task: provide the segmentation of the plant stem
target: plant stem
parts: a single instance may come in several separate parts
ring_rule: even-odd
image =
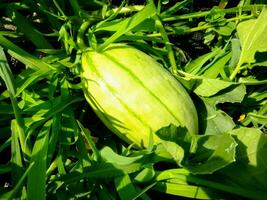
[[[240,61],[234,70],[231,74],[229,78],[230,78],[231,81],[235,78],[237,74],[241,69],[241,67],[239,63],[240,63]]]
[[[127,6],[120,8],[115,8],[108,11],[105,16],[108,17],[112,15],[117,12],[119,12],[116,14],[126,14],[132,12],[136,12],[141,10],[146,6],[140,5],[136,5],[134,6]]]
[[[171,65],[172,71],[175,74],[177,74],[177,67],[175,58],[174,53],[172,49],[172,46],[169,40],[168,35],[165,30],[159,18],[156,15],[155,19],[156,17],[156,24],[159,29],[161,37],[162,37],[164,42],[165,42],[165,44],[167,51],[169,60]]]
[[[166,22],[179,20],[184,19],[188,19],[204,17],[208,15],[212,11],[200,11],[202,12],[197,12],[188,14],[180,15],[181,16],[165,17],[167,18],[162,17],[162,21]],[[241,11],[239,10],[246,11],[252,11],[254,9],[262,10],[265,6],[266,5],[248,5],[250,6],[238,7],[226,9],[220,9],[220,11],[225,13],[228,14],[233,13],[237,13]]]
[[[85,45],[84,41],[83,37],[84,39],[84,34],[90,24],[90,22],[86,21],[87,22],[83,22],[83,23],[78,31],[77,39],[77,43],[78,47],[82,50],[88,47],[86,46],[88,45]]]
[[[53,2],[55,6],[61,14],[65,21],[66,19],[67,21],[67,17],[63,11],[60,6],[57,2],[56,0],[53,0]]]

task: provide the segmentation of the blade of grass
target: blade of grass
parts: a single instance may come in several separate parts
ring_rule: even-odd
[[[9,40],[4,37],[5,36],[0,35],[0,43],[3,48],[7,49],[9,54],[20,61],[26,65],[27,65],[35,70],[40,70],[45,71],[43,72],[49,71],[52,69],[54,70],[55,68],[51,65],[50,65],[43,61],[33,56],[32,55],[16,45]]]
[[[15,197],[17,193],[23,185],[24,181],[26,178],[28,174],[31,170],[34,165],[34,163],[31,163],[25,172],[16,185],[13,190],[10,191],[4,194],[0,195],[0,199],[14,199],[14,197]]]
[[[147,186],[143,189],[139,189],[141,188],[137,187],[138,192],[134,198],[131,200],[136,200],[140,198],[144,200],[150,200],[149,196],[144,193],[146,192],[152,188],[158,183],[156,182],[153,183]]]
[[[0,153],[4,150],[11,145],[11,141],[12,137],[11,137],[9,138],[5,141],[5,142],[0,145]],[[1,132],[1,131],[0,130],[0,132]]]
[[[91,134],[88,129],[85,129],[83,125],[77,120],[77,122],[82,132],[82,134],[86,139],[92,149],[93,152],[96,160],[98,163],[101,159],[101,156],[97,148],[96,147],[94,142],[91,136]]]
[[[49,140],[49,142],[47,154],[47,163],[50,163],[55,152],[57,143],[58,143],[58,137],[60,133],[61,129],[61,114],[59,113],[53,117],[51,129],[51,136]]]
[[[0,105],[0,114],[13,114],[13,110],[11,105],[7,104],[2,104],[4,105]]]
[[[10,173],[12,169],[11,163],[3,165],[0,165],[0,174],[3,174]],[[1,195],[0,198],[1,200]]]
[[[11,158],[12,168],[12,172],[11,174],[12,178],[12,182],[13,184],[17,183],[22,176],[23,174],[23,165],[22,160],[23,160],[20,149],[19,138],[19,125],[18,125],[16,120],[12,120],[11,123],[12,136],[11,145],[11,153],[12,157]]]
[[[164,182],[158,182],[154,187],[155,190],[169,194],[184,197],[196,199],[212,199],[210,195],[209,196],[207,191],[210,189],[206,188],[197,186],[188,185],[176,184]],[[215,199],[215,196],[214,197]]]
[[[114,180],[115,186],[118,193],[121,199],[131,199],[135,196],[137,192],[129,176],[130,175],[125,174],[124,175],[116,177]]]
[[[4,53],[3,49],[0,46],[0,76],[4,81],[7,88],[8,93],[9,91],[9,95],[12,105],[12,106],[16,121],[17,121],[17,129],[21,146],[22,152],[26,155],[24,156],[28,156],[30,151],[28,146],[25,144],[25,140],[24,123],[23,119],[21,116],[21,111],[19,107],[18,106],[17,100],[15,97],[16,92],[16,88],[14,82],[14,78],[10,69],[9,65],[7,64],[7,60]],[[0,37],[1,39],[1,34]]]
[[[26,38],[32,42],[37,48],[45,48],[49,49],[53,48],[52,46],[40,32],[35,29],[35,28],[27,18],[22,15],[17,11],[12,9],[13,10],[9,9],[11,10],[8,10],[8,15],[12,20],[12,21],[19,30],[20,31],[24,34],[25,34]]]
[[[162,17],[162,19],[164,22],[168,22],[172,21],[181,20],[187,19],[187,20],[195,18],[199,18],[204,17],[208,15],[212,12],[214,11],[210,10],[208,11],[202,11],[180,15],[170,16]],[[247,5],[242,7],[242,12],[250,12],[255,9],[257,10],[261,10],[266,6],[264,5]],[[241,9],[240,7],[235,7],[231,8],[225,9],[220,9],[220,11],[226,13],[226,14],[235,13],[240,13]]]
[[[187,4],[192,3],[192,0],[186,0],[178,2],[176,4],[169,8],[165,11],[160,14],[161,17],[168,16],[173,15],[171,14],[175,14],[175,12],[176,12],[180,9],[186,6]]]
[[[118,30],[102,44],[99,46],[97,50],[100,51],[104,50],[107,46],[116,40],[121,36],[129,31],[135,27],[139,24],[146,19],[155,15],[156,13],[156,11],[154,6],[152,3],[148,3],[142,10],[131,17],[124,20],[124,21],[120,29]]]
[[[24,113],[32,114],[32,117],[34,119],[39,119],[39,121],[33,121],[33,122],[27,130],[27,136],[26,140],[30,139],[30,135],[35,131],[35,129],[42,125],[42,124],[51,118],[58,113],[62,112],[65,109],[72,104],[75,103],[85,100],[82,97],[78,96],[70,96],[66,98],[62,98],[61,96],[56,98],[52,101],[48,101],[38,105],[34,106],[34,107],[24,111]],[[38,113],[38,109],[43,109],[48,110],[44,113]],[[34,116],[34,114],[36,111],[36,116]],[[47,108],[46,106],[48,105],[49,107]]]
[[[46,183],[47,157],[47,153],[49,141],[49,134],[51,126],[52,121],[48,121],[42,128],[38,135],[33,147],[32,154],[30,162],[35,164],[34,165],[32,169],[28,175],[27,186],[27,195],[29,200],[34,200],[38,199],[41,200],[45,200],[46,193],[45,191]]]
[[[168,56],[169,60],[172,70],[173,73],[176,74],[177,74],[177,67],[175,58],[174,53],[172,47],[172,45],[169,39],[166,31],[163,25],[158,16],[155,17],[156,25],[158,28],[160,32],[161,36],[163,40],[164,41]]]
[[[127,165],[119,165],[107,163],[100,163],[88,168],[86,172],[81,173],[77,172],[72,172],[58,178],[56,179],[59,181],[63,181],[65,185],[74,182],[84,179],[88,178],[89,179],[102,179],[113,178],[117,177],[126,173],[133,173],[142,169],[144,164],[142,163],[135,163]]]
[[[14,96],[18,96],[20,94],[28,87],[32,84],[33,84],[42,79],[48,76],[48,72],[39,71],[35,71],[30,73],[26,76],[28,76],[25,81],[24,79],[23,82],[19,84],[19,87],[17,87],[16,95]]]

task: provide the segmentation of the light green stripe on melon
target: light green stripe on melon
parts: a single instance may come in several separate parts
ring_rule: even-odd
[[[112,94],[113,97],[118,100],[121,104],[126,110],[128,112],[142,124],[147,127],[152,131],[153,129],[150,125],[145,122],[145,120],[140,118],[125,102],[120,98],[116,95],[116,93],[110,84],[107,83],[101,74],[97,69],[97,68],[92,61],[91,57],[87,55],[86,54],[87,60],[88,60],[90,64],[91,70],[95,70],[94,71],[98,77],[102,80],[102,83],[109,89],[109,93]],[[101,116],[103,117],[111,123],[113,123],[111,118],[104,116],[101,112]],[[127,137],[129,137],[135,141],[136,140],[130,136],[132,135],[130,134],[129,133]],[[119,134],[119,132],[116,128],[117,134]],[[138,143],[141,141],[136,141]],[[119,136],[121,137],[121,133]],[[114,130],[111,126],[110,128],[112,128]]]
[[[134,73],[127,68],[124,67],[124,65],[118,62],[112,57],[104,53],[101,55],[104,55],[115,63],[128,73],[129,73],[134,80],[142,86],[145,90],[146,91],[158,101],[167,111],[168,112],[169,112],[174,119],[177,120],[178,123],[181,124],[180,119],[178,119],[174,113],[158,98],[160,97],[157,97],[155,93],[154,93],[145,85],[143,83]]]
[[[132,141],[120,132],[118,129],[111,125],[113,123],[114,123],[111,119],[104,114],[103,113],[100,109],[99,106],[96,101],[88,91],[89,90],[84,89],[85,96],[87,100],[94,109],[94,110],[96,114],[108,128],[119,136],[120,138],[129,143],[132,143]]]

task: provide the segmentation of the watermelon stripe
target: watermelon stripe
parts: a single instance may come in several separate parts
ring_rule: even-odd
[[[177,120],[178,123],[181,124],[180,119],[178,119],[176,115],[168,108],[169,107],[165,105],[156,94],[152,91],[145,85],[144,84],[132,71],[127,68],[123,67],[125,66],[123,65],[117,61],[112,56],[105,54],[107,53],[103,53],[101,54],[105,56],[109,59],[113,61],[116,65],[121,67],[124,70],[137,82],[152,96],[168,111],[175,120]]]
[[[116,98],[127,111],[145,126],[149,128],[151,130],[153,130],[151,126],[144,121],[144,119],[142,119],[124,102],[121,98],[116,95],[116,93],[110,84],[106,82],[102,75],[99,72],[93,63],[91,58],[89,57],[91,56],[86,55],[86,56],[88,60],[91,65],[90,65],[96,74],[102,81],[103,84],[107,87],[109,92],[111,93],[114,98]],[[111,122],[112,124],[112,121]]]

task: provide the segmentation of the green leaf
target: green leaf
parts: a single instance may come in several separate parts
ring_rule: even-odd
[[[168,152],[177,164],[181,166],[182,161],[186,155],[190,152],[192,136],[188,133],[187,129],[183,127],[178,127],[172,124],[168,125],[170,126],[164,127],[162,128],[157,131],[156,134],[162,141],[161,142],[162,147],[164,148],[166,152]]]
[[[210,174],[226,166],[235,161],[235,149],[237,145],[233,137],[229,134],[222,134],[220,135],[212,135],[200,136],[197,142],[198,143],[198,147],[195,154],[193,154],[189,161],[188,159],[184,165],[188,170],[194,174]]]
[[[201,56],[200,56],[194,60],[188,63],[185,67],[185,71],[191,74],[197,74],[198,72],[202,67],[207,62],[218,54],[221,50],[222,49],[217,48],[210,52]]]
[[[121,165],[126,165],[131,164],[139,160],[145,156],[142,155],[131,157],[122,156],[114,152],[110,147],[106,146],[100,151],[101,158],[102,157],[106,162],[111,163],[115,163]]]
[[[262,124],[266,126],[267,126],[267,116],[265,115],[250,113],[249,113],[247,117],[251,120],[257,123]]]
[[[205,98],[205,102],[212,106],[214,106],[218,104],[219,103],[223,103],[227,102],[232,103],[241,103],[246,94],[246,89],[245,85],[241,84],[239,85],[235,85],[224,90],[220,93],[218,93],[218,94],[208,98]]]
[[[230,87],[221,91],[216,95],[209,97],[204,98],[204,97],[200,98],[203,100],[202,104],[199,104],[199,109],[200,113],[199,122],[200,132],[206,134],[221,134],[233,129],[235,126],[235,124],[232,119],[228,114],[221,110],[216,108],[217,103],[223,103],[227,102],[232,103],[241,103],[246,94],[246,87],[242,84],[238,85],[234,85]]]
[[[235,123],[233,122],[232,118],[223,111],[218,109],[216,109],[214,105],[210,105],[210,102],[204,98],[202,98],[203,101],[203,105],[199,105],[199,125],[200,132],[204,134],[212,135],[221,134],[231,130],[235,127]]]
[[[200,80],[194,91],[196,94],[205,97],[209,97],[216,94],[217,93],[222,90],[234,84],[233,82],[221,81],[223,80],[216,79],[202,78],[204,79]]]
[[[179,145],[174,142],[168,141],[163,141],[162,144],[165,149],[172,157],[176,163],[180,166],[181,166],[181,163],[184,157],[184,152],[183,148],[179,146]]]
[[[219,34],[225,36],[230,36],[235,29],[236,25],[236,23],[234,22],[229,22],[221,26],[215,27],[214,30]]]
[[[231,180],[238,184],[244,188],[253,189],[254,192],[259,191],[266,193],[267,187],[267,181],[266,183],[267,175],[267,161],[266,157],[267,151],[267,138],[266,134],[263,134],[259,129],[253,128],[247,128],[243,127],[231,131],[230,133],[234,136],[238,144],[237,149],[236,158],[236,162],[227,167],[221,171],[222,175],[227,176]]]
[[[255,62],[255,53],[258,52],[262,52],[267,51],[267,33],[266,35],[267,29],[267,10],[265,7],[257,19],[253,19],[242,22],[237,26],[237,32],[240,39],[242,50],[240,58],[239,63],[240,66],[245,63],[251,63]]]
[[[28,66],[34,69],[35,70],[40,70],[45,72],[49,71],[55,68],[51,65],[50,65],[27,52],[13,43],[9,40],[4,37],[5,36],[0,35],[0,42],[2,47],[6,49],[7,49],[9,54],[23,63]]]
[[[226,65],[229,61],[231,57],[231,53],[229,52],[225,54],[219,58],[205,71],[203,76],[209,78],[217,78],[217,77],[220,73],[224,69]]]

